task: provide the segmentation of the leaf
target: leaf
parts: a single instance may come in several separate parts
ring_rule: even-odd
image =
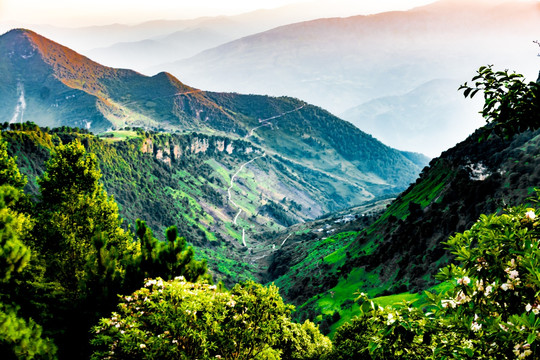
[[[536,333],[534,332],[532,333],[530,333],[527,338],[527,343],[531,344],[532,345],[536,339]]]

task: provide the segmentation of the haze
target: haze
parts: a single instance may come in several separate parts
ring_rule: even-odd
[[[104,65],[131,69],[150,76],[166,70],[185,83],[203,90],[296,97],[330,111],[392,147],[435,156],[462,140],[485,122],[478,114],[481,104],[464,100],[457,87],[472,77],[479,66],[493,63],[496,69],[510,69],[525,74],[528,80],[535,80],[540,66],[537,47],[531,42],[539,37],[540,9],[538,2],[514,0],[285,0],[220,1],[216,0],[184,1],[165,0],[143,1],[0,0],[0,33],[19,27],[29,28]]]
[[[49,1],[35,0],[0,0],[0,22],[26,24],[45,24],[76,27],[94,25],[102,25],[115,23],[130,24],[159,19],[185,19],[206,16],[233,15],[263,9],[272,9],[287,5],[310,2],[309,0],[235,0],[231,1],[213,0],[186,1],[166,0],[149,1],[145,0],[116,1],[100,0],[91,1],[69,0],[53,0]],[[435,0],[365,0],[361,1],[351,0],[327,0],[323,1],[311,1],[316,7],[327,7],[328,16],[345,16],[374,13],[391,10],[402,10],[433,2]]]

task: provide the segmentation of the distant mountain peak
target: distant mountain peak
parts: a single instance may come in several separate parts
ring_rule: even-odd
[[[36,70],[45,72],[47,71],[52,72],[53,76],[68,86],[72,88],[84,91],[90,94],[102,97],[105,93],[104,87],[99,83],[99,79],[105,76],[113,75],[117,70],[103,66],[80,54],[32,31],[27,29],[13,29],[0,38],[0,45],[6,41],[10,53],[14,55],[19,55],[22,60],[26,60],[38,55],[44,63],[51,68],[42,67]],[[33,68],[37,68],[34,64]]]

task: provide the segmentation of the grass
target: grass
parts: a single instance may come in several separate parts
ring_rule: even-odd
[[[113,142],[122,141],[134,138],[140,138],[140,136],[134,131],[126,131],[121,130],[117,131],[111,131],[100,134],[100,138],[107,142]]]

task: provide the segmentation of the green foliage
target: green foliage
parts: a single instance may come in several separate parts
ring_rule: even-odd
[[[488,124],[493,125],[489,129],[499,136],[509,139],[514,135],[528,129],[535,130],[540,128],[540,84],[533,82],[526,84],[523,75],[509,72],[508,70],[494,72],[491,66],[481,66],[473,80],[475,82],[474,86],[470,86],[466,83],[459,88],[464,90],[464,97],[474,97],[478,91],[483,91],[485,102],[482,113]]]
[[[2,185],[0,188],[0,281],[6,281],[10,279],[13,273],[19,272],[27,265],[30,258],[30,249],[21,241],[21,237],[27,234],[32,225],[30,219],[22,214],[18,213],[12,209],[15,203],[21,195],[20,191],[8,185]]]
[[[88,257],[97,254],[93,239],[100,234],[107,238],[107,252],[113,247],[120,253],[127,251],[130,246],[130,236],[120,227],[121,221],[118,215],[118,208],[113,199],[108,197],[99,180],[101,176],[95,155],[87,152],[78,139],[69,144],[57,146],[53,151],[47,165],[46,172],[38,180],[41,190],[40,209],[35,234],[37,248],[44,255],[48,265],[48,275],[51,279],[61,282],[66,288],[74,290],[85,276],[85,269]]]
[[[483,215],[469,230],[451,237],[446,243],[459,265],[452,264],[440,271],[438,279],[452,283],[450,289],[439,294],[426,293],[428,300],[422,309],[416,308],[409,303],[403,305],[382,307],[375,305],[363,293],[359,298],[362,315],[339,328],[334,339],[334,352],[330,358],[335,359],[360,358],[383,359],[393,357],[412,359],[468,358],[489,359],[537,358],[540,350],[540,221],[536,215],[540,208],[519,206],[508,209],[503,215]]]
[[[471,229],[448,240],[447,245],[461,265],[448,267],[442,270],[439,276],[441,280],[457,279],[457,285],[441,302],[448,316],[474,332],[482,341],[478,343],[480,350],[487,354],[492,353],[510,358],[516,355],[537,357],[540,352],[540,296],[540,251],[539,247],[540,223],[536,215],[540,208],[527,208],[521,206],[509,209],[503,215],[483,215]]]
[[[145,286],[131,295],[122,297],[117,313],[113,313],[110,318],[102,319],[93,331],[95,335],[91,343],[97,348],[91,359],[101,359],[105,357],[112,359],[259,359],[280,358],[280,352],[284,349],[293,355],[292,359],[310,359],[314,354],[323,352],[329,347],[329,340],[321,336],[313,325],[308,323],[299,327],[291,324],[289,317],[292,307],[284,304],[275,286],[266,287],[250,282],[236,285],[231,292],[222,292],[214,285],[185,282],[183,277],[166,282],[160,278],[147,280]],[[305,336],[294,341],[289,337],[299,333]]]
[[[332,345],[331,341],[325,336],[321,334],[317,325],[307,319],[303,324],[300,324],[292,322],[286,322],[284,328],[284,335],[281,346],[282,349],[281,358],[291,360],[314,360],[319,359],[324,355],[330,352]]]
[[[8,306],[0,303],[0,353],[5,360],[56,359],[56,346],[48,339],[42,338],[42,328],[31,319],[27,321],[18,316],[16,307]]]
[[[8,155],[7,148],[7,144],[5,140],[0,137],[0,185],[6,184],[11,185],[16,188],[21,189],[26,185],[27,181],[26,176],[22,175],[19,170],[16,163],[16,159]]]
[[[21,175],[13,158],[8,156],[5,142],[0,139],[0,179],[1,183],[0,190],[0,285],[2,290],[9,288],[9,283],[13,282],[13,278],[21,272],[27,266],[31,256],[30,250],[23,242],[23,238],[27,236],[32,226],[31,218],[15,210],[16,204],[22,196],[21,190],[27,179]],[[31,319],[26,320],[18,314],[18,307],[8,304],[10,295],[0,292],[0,353],[3,359],[55,359],[56,348],[51,340],[42,337],[42,328]]]
[[[427,313],[407,302],[393,306],[382,307],[367,299],[367,295],[362,293],[358,298],[361,308],[361,314],[350,322],[340,327],[334,336],[334,350],[327,359],[387,359],[391,358],[406,359],[446,359],[450,358],[461,359],[469,357],[470,345],[464,334],[443,319],[435,316],[431,313]]]
[[[211,282],[211,277],[207,271],[206,260],[196,261],[193,248],[186,246],[186,239],[178,236],[178,232],[175,226],[169,227],[166,231],[166,241],[160,241],[153,237],[151,229],[147,227],[145,221],[137,220],[137,227],[136,232],[140,245],[140,251],[136,254],[127,270],[135,284],[141,284],[145,278],[149,278],[162,277],[166,280],[171,280],[179,276],[183,276],[187,281],[194,282],[206,281]]]
[[[3,359],[55,359],[56,348],[50,340],[42,337],[42,328],[31,319],[27,321],[18,314],[17,307],[9,304],[9,294],[3,293],[13,281],[13,277],[19,273],[27,266],[31,256],[30,249],[23,243],[22,238],[27,235],[31,227],[31,220],[26,216],[13,210],[13,205],[21,195],[20,191],[9,185],[1,185],[0,190],[0,284],[1,288],[0,297],[0,353]]]

